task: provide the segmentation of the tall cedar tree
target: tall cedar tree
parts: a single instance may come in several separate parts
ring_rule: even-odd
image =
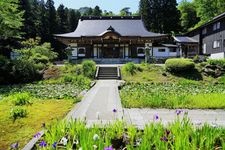
[[[95,8],[93,10],[92,15],[95,16],[102,16],[102,11],[99,6],[95,6]]]
[[[58,22],[58,26],[57,33],[64,33],[69,31],[68,20],[68,9],[64,7],[65,6],[61,4],[58,8],[57,11]]]
[[[79,11],[75,11],[74,9],[70,9],[69,12],[69,20],[68,18],[69,22],[69,28],[70,32],[74,31],[76,28],[78,24],[78,20],[79,20],[81,13],[80,15]]]
[[[177,6],[176,0],[140,0],[139,6],[139,10],[142,17],[144,21],[146,28],[150,31],[152,31],[162,33],[168,33],[175,32],[175,33],[179,32],[181,28],[180,25],[180,13],[176,6]]]

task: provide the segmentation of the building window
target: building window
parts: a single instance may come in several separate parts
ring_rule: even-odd
[[[81,47],[83,48],[78,48],[78,53],[81,54],[85,54],[85,48]]]
[[[223,41],[223,45],[225,48],[225,38]]]
[[[165,49],[158,49],[158,52],[165,52]]]
[[[78,47],[78,56],[81,57],[85,57],[86,49],[84,47],[80,47],[79,49]]]
[[[137,47],[137,55],[141,57],[145,56],[145,48],[143,47]]]
[[[203,47],[203,54],[206,54],[206,43],[204,43],[202,49]]]
[[[216,22],[218,23],[214,23],[213,26],[213,31],[220,29],[220,22]]]
[[[170,48],[170,52],[175,53],[173,52],[177,52],[177,49],[175,48]]]
[[[203,35],[207,33],[207,28],[204,28],[202,31],[202,33]]]
[[[217,41],[213,41],[213,48],[219,48],[220,46],[220,40],[215,40]]]

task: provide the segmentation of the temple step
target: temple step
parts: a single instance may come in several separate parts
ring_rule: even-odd
[[[97,79],[103,80],[110,79],[120,79],[120,74],[118,72],[119,69],[116,67],[99,67]]]

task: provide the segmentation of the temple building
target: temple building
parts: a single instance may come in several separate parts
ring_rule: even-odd
[[[54,35],[58,40],[65,44],[72,49],[71,58],[69,59],[81,59],[85,58],[98,59],[126,59],[145,58],[145,50],[147,46],[153,54],[153,45],[163,40],[168,38],[168,35],[150,32],[145,29],[143,22],[140,17],[136,16],[131,16],[123,17],[115,16],[113,17],[81,17],[79,21],[76,29],[74,32],[62,34],[58,34]]]

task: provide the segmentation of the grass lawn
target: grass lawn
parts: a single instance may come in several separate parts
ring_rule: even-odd
[[[65,100],[63,99],[59,100],[51,99],[53,100],[48,99],[50,100],[34,100],[32,105],[22,106],[27,109],[28,114],[27,117],[18,119],[14,122],[10,117],[10,112],[14,105],[12,102],[13,101],[5,100],[0,101],[0,130],[1,128],[0,135],[0,149],[3,150],[8,149],[10,145],[11,144],[17,141],[19,142],[21,148],[32,138],[35,133],[41,130],[42,124],[43,123],[50,124],[53,120],[58,119],[62,119],[73,106],[75,101],[71,100]]]
[[[121,88],[120,93],[121,98],[123,106],[129,108],[136,108],[134,107],[143,108],[147,107],[152,108],[191,108],[189,109],[197,108],[208,109],[225,108],[225,83],[224,77],[218,78],[214,78],[205,76],[198,71],[199,68],[197,68],[196,72],[185,72],[182,76],[182,74],[177,75],[173,75],[165,71],[162,66],[149,65],[145,65],[141,64],[136,66],[140,68],[132,75],[128,73],[122,67],[123,79],[128,82]]]

